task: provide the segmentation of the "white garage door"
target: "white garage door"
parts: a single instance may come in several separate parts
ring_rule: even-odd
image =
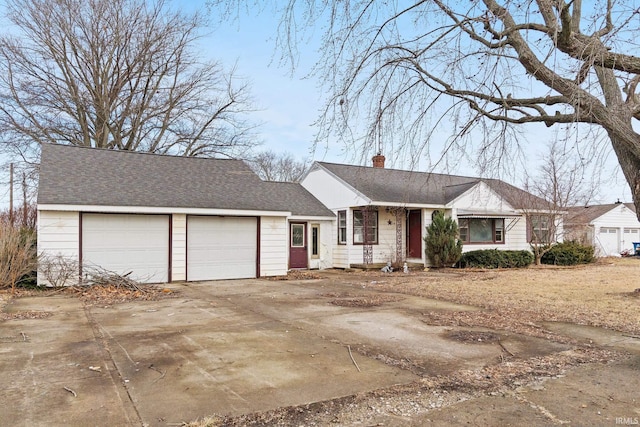
[[[159,283],[168,281],[169,261],[169,215],[127,215],[105,214],[82,214],[82,259],[84,264],[92,264],[120,274],[132,272],[129,277],[146,283]]]
[[[625,228],[624,233],[622,245],[622,249],[630,251],[633,253],[634,249],[633,242],[640,242],[640,229],[636,228]]]
[[[618,229],[616,228],[601,227],[598,237],[598,242],[600,251],[599,256],[616,256],[620,254],[619,242]]]
[[[187,223],[187,279],[191,281],[248,278],[256,278],[257,246],[257,219],[253,217],[229,217],[189,216]]]

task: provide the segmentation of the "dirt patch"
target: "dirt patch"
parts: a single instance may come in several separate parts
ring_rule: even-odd
[[[21,311],[17,312],[8,313],[0,312],[0,320],[6,320],[27,319],[41,319],[45,318],[50,317],[53,313],[45,311]]]
[[[287,275],[268,277],[267,280],[274,280],[278,281],[287,280],[310,280],[319,279],[323,277],[316,272],[305,270],[292,270],[287,273]]]
[[[445,338],[461,342],[474,343],[492,343],[500,341],[500,337],[498,334],[491,332],[476,331],[466,330],[452,330],[442,334]]]
[[[561,343],[577,343],[572,338],[553,332],[534,322],[540,320],[536,316],[520,317],[514,309],[509,310],[493,311],[479,311],[429,312],[423,313],[423,321],[429,325],[463,327],[478,327],[496,329],[535,337]]]
[[[635,291],[619,294],[622,295],[623,297],[638,298],[640,299],[640,288],[638,288],[634,290]]]
[[[325,297],[334,298],[329,303],[337,306],[348,307],[360,307],[364,308],[371,307],[375,307],[383,305],[384,303],[401,301],[405,298],[395,295],[381,294],[377,295],[373,294],[363,295],[356,295],[348,293],[327,293],[320,295]]]

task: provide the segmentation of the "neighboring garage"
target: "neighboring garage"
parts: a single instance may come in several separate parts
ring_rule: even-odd
[[[630,203],[619,203],[600,205],[590,205],[582,207],[569,208],[565,228],[566,233],[565,240],[575,240],[594,245],[596,256],[617,256],[634,252],[634,242],[640,242],[640,226],[634,205]]]
[[[167,282],[169,277],[169,243],[170,215],[96,214],[85,213],[81,214],[81,260],[84,265],[94,265],[121,274],[130,273],[129,277],[142,282],[151,283],[158,283]]]
[[[204,216],[191,216],[187,217],[187,280],[192,281],[243,278],[256,278],[258,234],[258,221],[256,217]]]

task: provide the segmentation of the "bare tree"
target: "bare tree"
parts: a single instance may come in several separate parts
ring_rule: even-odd
[[[397,144],[384,148],[419,153],[429,149],[447,130],[450,137],[443,148],[446,153],[454,148],[485,163],[506,163],[520,142],[517,125],[574,126],[582,132],[575,144],[594,144],[596,133],[603,132],[615,152],[640,214],[640,134],[633,128],[640,116],[638,88],[640,81],[640,56],[636,42],[640,29],[637,24],[637,7],[623,1],[599,0],[585,4],[580,0],[487,0],[468,2],[445,0],[403,2],[290,0],[271,4],[283,16],[279,28],[279,41],[285,57],[296,59],[298,47],[321,28],[324,33],[316,73],[323,78],[329,95],[321,122],[325,130],[345,137],[352,148],[374,152],[383,144]],[[264,2],[213,0],[211,4],[226,5],[229,12],[241,2],[259,6]],[[353,124],[365,121],[368,125],[360,138],[352,138]]]
[[[37,207],[36,203],[32,201],[29,201],[25,204],[23,204],[19,207],[14,208],[11,216],[8,208],[7,210],[0,211],[0,224],[4,224],[16,227],[17,228],[22,228],[36,231],[37,219]],[[12,215],[13,221],[9,220]]]
[[[527,223],[527,234],[531,249],[535,258],[535,263],[539,265],[543,255],[550,250],[553,244],[564,238],[565,234],[563,223],[569,207],[585,205],[595,196],[595,187],[592,180],[599,180],[597,176],[598,172],[593,170],[594,162],[590,159],[581,159],[573,154],[566,151],[560,140],[556,139],[547,144],[547,151],[543,154],[540,168],[533,177],[527,177],[523,186],[526,192],[520,193],[519,205]]]
[[[296,160],[291,154],[285,153],[276,153],[272,151],[263,151],[252,156],[247,161],[254,172],[260,176],[263,180],[270,181],[279,181],[298,182],[307,170],[307,165],[302,161]]]
[[[5,289],[9,288],[14,292],[16,287],[23,280],[31,277],[37,266],[37,254],[35,230],[30,230],[11,226],[9,223],[0,222],[0,289]]]
[[[206,22],[199,11],[192,14],[170,9],[164,0],[6,0],[6,15],[12,26],[12,36],[7,33],[0,38],[0,131],[5,149],[30,161],[37,160],[40,143],[54,143],[123,150],[131,150],[194,156],[237,156],[252,144],[248,134],[250,127],[242,116],[249,109],[247,87],[237,82],[233,72],[226,72],[218,62],[205,62],[195,48]]]

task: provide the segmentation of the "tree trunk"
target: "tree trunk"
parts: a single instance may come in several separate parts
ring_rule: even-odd
[[[627,141],[623,141],[619,138],[609,133],[612,145],[616,154],[624,175],[630,187],[631,192],[637,215],[640,221],[640,158],[633,151],[628,148],[629,142]],[[634,144],[640,145],[640,141],[630,141]]]

